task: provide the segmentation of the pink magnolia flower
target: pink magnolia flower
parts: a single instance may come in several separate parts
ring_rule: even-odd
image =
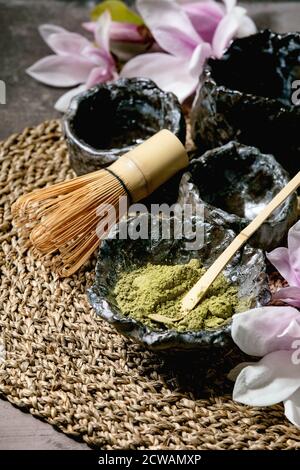
[[[300,220],[289,230],[288,237],[288,248],[284,247],[277,248],[271,252],[267,254],[269,261],[274,265],[281,275],[285,278],[289,285],[289,287],[279,289],[273,296],[274,299],[281,300],[296,307],[300,307]]]
[[[150,0],[137,0],[137,8],[157,43],[164,52],[156,52],[149,54],[143,54],[130,60],[123,68],[120,76],[127,77],[143,76],[153,79],[161,89],[174,92],[182,102],[195,91],[204,63],[209,56],[221,56],[232,38],[236,35],[248,35],[256,31],[255,25],[246,15],[246,10],[236,6],[235,0],[225,0],[226,8],[212,0],[200,2],[195,2],[164,0],[157,2]]]
[[[212,0],[193,1],[187,0],[178,0],[184,10],[187,14],[194,27],[203,40],[212,44],[213,51],[213,55],[217,57],[221,56],[233,37],[243,37],[256,33],[256,27],[252,19],[248,17],[246,9],[241,7],[237,6],[237,0],[223,0],[224,6],[216,1]]]
[[[44,40],[55,53],[40,60],[26,70],[29,75],[45,84],[57,87],[73,87],[81,83],[81,85],[64,94],[55,104],[55,108],[61,111],[65,111],[68,107],[71,98],[86,89],[99,83],[114,79],[118,76],[114,60],[110,52],[109,35],[111,23],[111,18],[109,12],[104,12],[97,23],[97,27],[95,31],[95,36],[96,44],[93,44],[85,38],[79,34],[70,32],[60,27],[52,25],[42,25],[39,29]]]
[[[300,428],[300,312],[293,307],[264,307],[247,311],[233,316],[232,331],[232,338],[239,348],[248,355],[262,357],[261,361],[240,364],[230,372],[229,378],[236,380],[233,392],[233,399],[244,404],[254,406],[269,406],[283,401],[286,417],[294,424]]]

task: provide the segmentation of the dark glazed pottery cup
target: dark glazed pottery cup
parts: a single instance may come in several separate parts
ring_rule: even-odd
[[[300,79],[300,33],[292,33],[281,35],[267,30],[245,38],[235,40],[221,59],[210,59],[200,79],[199,91],[193,105],[192,116],[192,132],[193,138],[199,150],[203,151],[217,147],[233,140],[249,145],[253,145],[265,153],[273,154],[286,170],[293,174],[300,170],[300,107],[293,104],[295,91],[295,80]]]
[[[174,94],[162,92],[151,80],[140,78],[132,79],[120,79],[114,82],[101,84],[90,89],[80,94],[72,100],[70,107],[63,119],[63,126],[68,145],[71,165],[77,175],[80,175],[101,169],[111,164],[121,156],[160,130],[167,129],[176,135],[184,145],[186,134],[185,121],[180,104]]]
[[[88,297],[97,314],[110,323],[122,334],[140,343],[153,350],[213,350],[220,351],[232,344],[230,329],[230,321],[216,329],[195,331],[179,332],[158,325],[156,329],[151,329],[132,318],[124,316],[116,303],[114,288],[120,273],[126,270],[132,270],[148,263],[161,264],[184,264],[193,259],[199,259],[205,267],[209,266],[224,250],[235,237],[235,233],[221,225],[221,219],[214,209],[205,208],[204,219],[198,217],[194,218],[194,234],[196,226],[198,230],[204,231],[204,242],[198,250],[188,248],[186,243],[191,241],[189,237],[180,239],[171,235],[168,239],[162,237],[162,223],[166,223],[166,219],[162,222],[162,218],[152,216],[148,213],[135,216],[119,223],[115,229],[115,237],[104,241],[99,251],[94,284],[88,291]],[[241,309],[245,311],[245,304],[249,308],[265,305],[270,301],[270,294],[267,281],[265,259],[262,251],[246,245],[235,256],[224,272],[230,283],[237,286]],[[151,236],[146,239],[142,238],[135,240],[117,237],[121,229],[124,235],[124,226],[129,231],[131,225],[136,226],[142,222],[141,218],[145,218],[151,230]],[[185,184],[180,190],[179,204],[184,204],[188,201],[198,205],[197,195],[188,192],[188,188]],[[172,222],[173,218],[169,219],[172,228]]]
[[[204,155],[192,159],[187,170],[189,190],[198,193],[203,204],[216,209],[228,227],[238,233],[247,226],[287,184],[290,177],[273,156],[260,153],[258,149],[240,144],[236,142],[230,142],[224,146],[208,151]],[[297,195],[293,194],[283,202],[279,208],[267,219],[250,239],[249,244],[264,250],[269,251],[283,243],[289,229],[298,219],[298,210]]]

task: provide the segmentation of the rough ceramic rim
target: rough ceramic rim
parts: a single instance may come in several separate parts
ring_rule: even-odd
[[[274,155],[262,152],[257,148],[253,146],[244,144],[234,140],[225,144],[206,151],[198,156],[195,156],[198,151],[194,151],[192,160],[190,161],[190,165],[193,165],[193,162],[199,160],[207,161],[207,154],[213,154],[214,152],[226,147],[235,149],[237,153],[241,150],[247,149],[259,152],[261,159],[268,163],[271,162],[275,175],[275,171],[280,176],[282,184],[280,189],[283,189],[290,180],[288,173],[276,159]],[[286,219],[286,215],[291,205],[294,198],[296,204],[296,196],[292,193],[280,206],[280,210],[279,217],[277,213],[272,213],[270,217],[262,225],[272,225],[273,221],[276,216],[276,222],[280,223]],[[237,215],[237,214],[229,212],[217,206],[215,206],[203,200],[200,193],[201,200],[208,206],[214,207],[225,215],[234,216],[235,219],[246,226],[251,222],[251,220]]]
[[[259,99],[269,104],[279,106],[282,112],[291,112],[298,111],[299,106],[293,105],[286,105],[279,101],[278,99],[265,97],[266,96],[256,95],[252,93],[242,92],[236,89],[230,88],[224,85],[218,85],[216,80],[213,78],[212,74],[211,67],[208,62],[203,71],[201,76],[200,81],[204,83],[209,83],[213,86],[216,91],[225,93],[231,95],[238,95],[242,97],[247,97],[249,101],[255,101]],[[242,39],[247,39],[256,36],[262,35],[268,32],[273,36],[271,37],[277,37],[281,39],[291,36],[297,36],[299,39],[299,45],[300,43],[300,33],[295,32],[291,32],[282,34],[273,32],[267,29],[261,30],[254,34]],[[209,62],[217,62],[223,59],[209,59]],[[227,50],[227,52],[230,51],[230,45]],[[238,41],[241,39],[237,39]]]
[[[115,240],[105,240],[100,247],[98,254],[98,261],[96,265],[96,275],[94,283],[87,291],[88,299],[98,315],[112,325],[122,334],[132,339],[154,351],[188,351],[195,350],[200,351],[212,348],[220,351],[227,346],[232,344],[231,334],[231,326],[232,320],[229,319],[220,326],[216,328],[187,331],[183,332],[172,329],[162,330],[154,330],[145,325],[141,322],[129,316],[124,316],[118,306],[109,301],[104,285],[97,278],[104,272],[105,277],[108,270],[106,266],[108,258],[107,253],[114,249],[110,246]],[[260,307],[268,304],[271,299],[271,295],[268,289],[268,280],[266,272],[266,264],[264,255],[262,250],[245,245],[243,249],[250,251],[252,255],[260,258],[263,263],[264,269],[257,275],[258,295],[254,307]],[[139,216],[133,216],[127,219],[129,222]],[[148,260],[143,258],[143,264]],[[232,237],[236,236],[232,231]]]
[[[78,137],[72,128],[71,123],[81,102],[86,98],[98,93],[101,88],[111,84],[123,86],[127,79],[122,78],[114,82],[112,81],[97,85],[87,90],[80,93],[72,98],[70,105],[62,120],[63,128],[65,137],[73,144],[88,154],[90,158],[96,158],[102,156],[104,153],[108,156],[119,156],[121,152],[123,154],[130,151],[135,148],[136,144],[124,146],[120,149],[111,149],[103,148],[99,150],[97,149]],[[163,92],[155,83],[151,81],[162,94],[169,99],[169,102],[174,101],[176,97],[173,93]],[[143,78],[137,78],[135,79],[129,79],[141,82],[145,81],[150,82],[150,80]]]

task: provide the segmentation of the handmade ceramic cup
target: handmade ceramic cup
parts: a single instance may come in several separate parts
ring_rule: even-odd
[[[153,350],[210,350],[226,348],[231,344],[230,326],[231,319],[218,328],[196,331],[179,332],[157,324],[156,328],[151,329],[134,319],[123,315],[117,304],[114,289],[120,273],[143,266],[150,262],[156,264],[178,264],[187,263],[192,259],[199,259],[204,266],[208,267],[223,251],[235,237],[235,233],[222,225],[217,210],[206,206],[202,217],[193,217],[193,234],[197,230],[204,235],[203,243],[199,247],[191,249],[191,233],[185,233],[180,239],[171,228],[175,218],[163,218],[146,213],[134,216],[122,221],[116,226],[113,237],[103,242],[99,251],[94,284],[88,291],[88,298],[98,315],[110,323],[122,334],[140,343]],[[239,302],[238,309],[257,307],[268,303],[270,299],[270,294],[267,281],[265,259],[262,251],[246,245],[243,249],[236,254],[224,273],[230,284],[237,286]],[[151,231],[149,238],[141,238],[134,240],[129,237],[124,237],[125,230],[129,233],[131,227],[146,222]],[[183,205],[187,200],[195,206],[199,204],[197,194],[188,192],[188,186],[184,185],[180,190],[179,203]],[[170,237],[163,237],[162,223],[170,222]],[[121,231],[122,237],[118,237]]]
[[[132,79],[120,79],[114,82],[100,84],[80,94],[73,99],[69,109],[63,119],[63,126],[69,150],[71,166],[78,175],[98,170],[111,164],[121,156],[163,128],[170,130],[185,144],[186,130],[185,121],[180,104],[174,94],[162,92],[151,80],[140,78]]]
[[[188,187],[187,192],[197,192],[200,200],[203,204],[216,209],[222,224],[227,226],[238,233],[249,224],[286,185],[289,181],[289,175],[276,160],[272,155],[263,154],[256,148],[243,145],[237,142],[231,142],[225,145],[209,151],[199,157],[196,151],[187,169],[186,183]],[[285,200],[277,210],[265,221],[248,242],[253,246],[269,251],[277,247],[284,242],[289,228],[298,220],[298,210],[297,195],[293,194]]]
[[[192,134],[195,142],[201,152],[224,144],[230,141],[235,140],[248,145],[254,145],[263,152],[273,154],[283,167],[293,174],[300,170],[300,108],[297,99],[297,86],[299,91],[300,67],[300,33],[276,34],[267,30],[245,38],[235,40],[221,59],[210,59],[200,79],[200,86],[192,109]]]

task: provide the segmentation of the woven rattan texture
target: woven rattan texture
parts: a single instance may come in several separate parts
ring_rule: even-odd
[[[10,209],[12,204],[22,193],[71,177],[66,147],[57,121],[49,121],[11,137],[0,144],[1,166],[0,185],[1,215],[0,219],[1,235],[0,343],[3,359],[5,347],[5,359],[0,360],[0,393],[14,404],[47,421],[69,435],[76,436],[91,445],[106,449],[290,449],[300,448],[300,433],[284,417],[281,405],[263,409],[251,408],[233,402],[230,397],[232,385],[225,377],[229,369],[241,360],[236,351],[232,350],[221,356],[207,357],[202,354],[197,356],[157,356],[118,335],[108,324],[97,318],[87,303],[85,293],[87,287],[92,283],[95,260],[71,278],[60,280],[37,261],[17,236],[12,224]]]

